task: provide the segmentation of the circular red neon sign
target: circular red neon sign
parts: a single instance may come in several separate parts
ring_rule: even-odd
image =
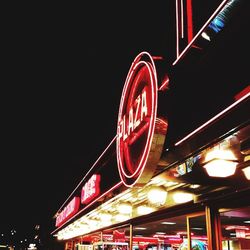
[[[146,52],[141,52],[135,59],[129,71],[123,90],[119,110],[117,130],[117,160],[119,172],[121,179],[126,186],[131,186],[137,183],[144,183],[149,180],[147,171],[144,171],[151,153],[151,146],[154,134],[156,120],[157,106],[157,79],[155,67],[152,57]]]

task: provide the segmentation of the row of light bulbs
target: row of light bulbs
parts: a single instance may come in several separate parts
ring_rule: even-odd
[[[85,216],[71,224],[65,228],[59,231],[57,237],[59,240],[63,240],[68,239],[82,235],[113,224],[116,223],[126,221],[131,219],[133,211],[133,207],[130,202],[120,202],[117,206],[118,213],[115,215],[109,212],[105,211],[101,211],[97,214],[100,219],[89,219]],[[148,214],[155,211],[156,207],[153,204],[157,205],[161,204],[161,205],[165,204],[167,197],[167,191],[163,187],[159,186],[154,186],[149,189],[147,196],[149,202],[153,206],[144,205],[140,205],[136,208],[136,212],[138,216]],[[189,193],[180,192],[176,192],[173,196],[175,203],[182,203],[190,201],[193,199],[193,195]]]

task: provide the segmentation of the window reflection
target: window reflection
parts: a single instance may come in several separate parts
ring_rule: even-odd
[[[188,240],[187,219],[186,215],[182,215],[184,216],[173,217],[135,226],[133,228],[133,249],[136,250],[187,250],[188,244]],[[193,228],[191,234],[193,249],[200,250],[206,250],[205,243],[207,239],[206,232],[205,216],[200,216],[192,218],[191,223]],[[197,230],[198,227],[204,229],[202,230]]]
[[[227,209],[220,212],[221,221],[222,235],[222,244],[223,250],[243,250],[250,249],[250,207],[244,207],[246,208],[234,209]]]

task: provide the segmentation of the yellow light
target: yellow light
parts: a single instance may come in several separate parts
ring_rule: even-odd
[[[250,155],[248,155],[244,157],[244,164],[246,164],[242,170],[245,176],[249,181],[250,179]]]
[[[143,215],[148,214],[154,211],[154,210],[156,210],[151,207],[144,205],[139,206],[137,207],[137,211],[138,215]]]
[[[228,150],[213,150],[209,152],[208,152],[205,158],[205,160],[206,164],[203,166],[206,170],[209,176],[214,177],[227,177],[232,175],[235,173],[237,164],[236,159],[232,151]]]
[[[117,208],[120,213],[125,214],[130,214],[132,211],[132,205],[128,202],[124,202],[117,205],[119,206]]]
[[[247,167],[241,170],[244,172],[245,176],[249,181],[250,179],[250,166]]]
[[[115,216],[115,220],[118,222],[122,222],[130,219],[130,216],[128,215],[122,214],[118,214]]]
[[[92,228],[96,228],[98,225],[99,221],[96,219],[89,219],[88,222],[89,227],[92,229]]]
[[[175,202],[176,203],[180,204],[181,203],[189,202],[189,201],[193,200],[193,194],[184,192],[177,192],[173,194],[173,198]]]
[[[106,221],[104,222],[109,221],[110,221],[112,217],[113,216],[109,213],[103,212],[101,214],[100,212],[100,217],[101,221]]]
[[[147,194],[147,197],[150,203],[157,205],[161,205],[165,204],[167,197],[167,191],[162,187],[151,187]]]

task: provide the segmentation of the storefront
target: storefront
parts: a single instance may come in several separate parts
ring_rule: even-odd
[[[163,57],[155,57],[147,52],[140,53],[133,61],[125,82],[119,109],[116,134],[107,147],[55,215],[55,230],[50,234],[65,242],[65,249],[104,250],[118,249],[123,250],[182,250],[186,249],[211,250],[250,250],[250,154],[249,97],[250,93],[249,74],[244,58],[250,50],[241,31],[248,24],[244,21],[248,20],[247,3],[243,1],[219,1],[220,3],[198,32],[187,30],[187,43],[184,47],[177,28],[177,54],[171,66],[165,62]],[[186,16],[190,23],[190,1],[176,1],[176,21],[178,25],[180,3],[184,4],[189,12]],[[232,34],[238,35],[232,40]],[[231,57],[226,56],[230,51]],[[233,59],[230,63],[227,58]]]

